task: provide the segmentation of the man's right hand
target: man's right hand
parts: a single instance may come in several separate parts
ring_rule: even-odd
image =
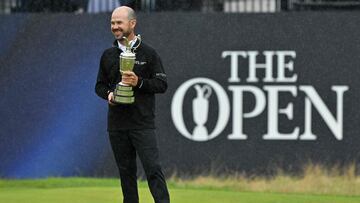
[[[115,105],[117,104],[113,103],[114,97],[113,92],[110,92],[108,95],[108,103],[111,105]]]

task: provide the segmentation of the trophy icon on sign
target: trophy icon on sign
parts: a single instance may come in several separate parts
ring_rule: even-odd
[[[207,122],[208,118],[209,103],[208,99],[213,91],[209,85],[203,85],[202,87],[199,85],[195,85],[194,87],[197,93],[196,98],[192,101],[193,119],[196,124],[196,126],[193,131],[193,138],[197,140],[207,140],[208,138],[208,133],[207,128],[203,125]]]

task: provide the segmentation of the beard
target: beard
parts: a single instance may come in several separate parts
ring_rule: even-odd
[[[126,31],[119,29],[115,30],[113,30],[113,33],[116,39],[118,40],[122,40],[123,36],[124,37],[128,38],[130,36],[131,32],[132,31]],[[122,33],[118,35],[116,33],[118,31]]]
[[[124,31],[123,33],[123,37],[129,38],[128,37],[130,36],[131,32],[132,31]]]

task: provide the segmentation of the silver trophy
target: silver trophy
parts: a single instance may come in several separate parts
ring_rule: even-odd
[[[199,140],[207,140],[208,138],[208,132],[206,127],[204,126],[208,119],[209,104],[208,100],[212,92],[212,91],[211,87],[207,85],[203,85],[201,88],[200,85],[195,85],[194,87],[197,93],[197,95],[195,99],[192,101],[193,115],[194,122],[198,125],[194,128],[193,133],[193,135],[194,139]]]
[[[114,93],[114,102],[120,104],[131,104],[135,102],[133,87],[129,85],[128,85],[121,82],[116,85],[116,87]],[[120,54],[120,73],[124,72],[125,71],[133,71],[134,66],[136,57],[135,53],[131,50],[132,48],[130,44],[128,39],[126,37],[122,37],[125,42],[126,50]],[[135,38],[140,41],[139,42],[137,46],[137,47],[132,47],[134,51],[141,43],[141,39],[140,35],[135,36]]]

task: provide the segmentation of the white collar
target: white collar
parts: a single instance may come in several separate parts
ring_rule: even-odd
[[[119,40],[117,40],[118,46],[124,53],[126,49],[126,46],[120,43]],[[130,47],[133,47],[134,43],[135,44],[137,40],[137,38],[132,39],[134,40],[129,41]]]

